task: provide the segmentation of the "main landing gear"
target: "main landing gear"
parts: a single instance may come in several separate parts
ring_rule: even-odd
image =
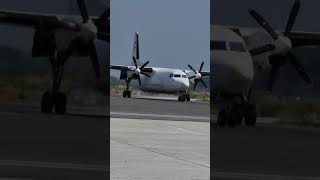
[[[130,86],[131,79],[127,79],[126,82],[126,90],[123,91],[123,97],[126,98],[131,98],[131,91],[129,90]]]
[[[218,126],[226,126],[233,127],[242,125],[244,119],[244,121],[246,126],[254,126],[256,123],[256,108],[254,104],[250,104],[245,106],[238,105],[234,105],[233,108],[229,109],[220,109],[219,113],[218,114],[218,118],[217,122]]]
[[[178,100],[180,102],[188,101],[189,103],[190,99],[190,94],[189,94],[185,92],[180,94],[179,93]]]
[[[67,95],[59,91],[60,90],[63,73],[64,66],[65,62],[65,59],[61,57],[58,53],[57,57],[51,57],[50,60],[52,67],[53,80],[52,85],[52,89],[51,91],[47,91],[43,94],[41,102],[41,111],[44,113],[51,113],[54,107],[56,114],[64,114],[66,113],[67,99]]]
[[[242,125],[244,119],[245,126],[255,126],[256,122],[256,104],[249,101],[244,101],[244,100],[240,103],[230,102],[225,106],[221,108],[220,109],[218,114],[217,121],[218,126],[226,126],[233,127]]]

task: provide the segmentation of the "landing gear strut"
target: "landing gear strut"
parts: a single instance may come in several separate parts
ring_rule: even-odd
[[[62,58],[62,56],[58,54],[56,57],[51,57],[50,60],[52,67],[53,80],[52,84],[52,88],[51,92],[47,91],[43,94],[41,102],[41,111],[44,113],[51,113],[54,107],[56,114],[65,114],[66,110],[67,102],[67,96],[63,93],[58,90],[60,90],[63,73],[65,61],[65,58]]]
[[[130,86],[131,79],[127,79],[126,82],[126,90],[123,91],[123,97],[126,98],[131,98],[131,91],[129,90]]]

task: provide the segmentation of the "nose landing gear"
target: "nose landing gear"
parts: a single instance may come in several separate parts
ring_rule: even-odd
[[[191,98],[190,99],[190,94],[189,94],[185,92],[181,94],[179,94],[178,99],[179,102],[185,102],[185,101],[189,102]]]

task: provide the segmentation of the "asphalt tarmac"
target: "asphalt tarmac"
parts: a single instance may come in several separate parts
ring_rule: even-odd
[[[70,108],[69,114],[62,116],[52,114],[46,115],[39,112],[38,106],[2,105],[0,109],[0,176],[5,177],[15,177],[51,179],[65,177],[69,179],[106,179],[108,172],[107,161],[109,148],[107,144],[108,136],[106,107],[76,108]],[[211,177],[217,179],[320,179],[319,165],[320,161],[320,129],[313,128],[282,127],[270,124],[259,123],[256,127],[250,128],[245,127],[227,128],[221,128],[211,127],[211,154],[210,159]],[[116,97],[110,97],[111,117],[116,116],[135,117],[126,121],[134,123],[138,119],[145,124],[150,120],[175,121],[180,124],[175,126],[179,129],[191,129],[193,125],[187,128],[183,127],[183,121],[197,122],[196,116],[200,119],[199,123],[208,121],[205,116],[209,111],[209,104],[196,102],[182,103],[171,101],[166,101],[139,99],[124,99]],[[115,139],[116,146],[124,146],[119,139]],[[184,159],[192,159],[192,153],[184,155]],[[135,143],[139,143],[138,139],[132,139]],[[171,148],[174,143],[171,138],[170,143]],[[145,147],[141,143],[138,148]],[[180,141],[184,138],[181,133]],[[207,162],[203,156],[203,162]],[[131,150],[134,146],[130,144]],[[189,116],[194,118],[184,118]],[[196,130],[202,132],[202,129]],[[154,122],[159,124],[159,121]]]
[[[320,159],[320,130],[317,128],[304,128],[283,126],[273,123],[273,118],[258,117],[257,126],[250,128],[246,127],[226,128],[217,128],[212,122],[211,135],[211,152],[210,156],[211,178],[218,179],[260,179],[264,180],[275,179],[279,180],[296,179],[320,179],[320,173],[319,169]],[[125,99],[117,97],[111,97],[111,117],[116,117],[120,114],[126,118],[146,119],[150,120],[160,118],[164,121],[177,120],[167,117],[163,117],[157,115],[169,115],[181,117],[176,121],[209,122],[204,118],[209,111],[209,104],[195,102],[185,103],[181,103],[174,101],[170,101],[138,99]],[[202,119],[188,119],[187,116],[199,117]],[[212,114],[213,123],[216,117]],[[113,114],[115,111],[121,113]],[[142,114],[140,117],[136,114]]]
[[[217,179],[250,179],[267,180],[275,179],[279,180],[286,179],[320,179],[320,173],[319,169],[320,159],[320,129],[316,128],[281,127],[276,125],[268,124],[259,124],[255,127],[249,128],[245,127],[229,128],[218,128],[215,126],[211,127],[211,166],[212,178]]]
[[[109,135],[109,130],[105,107],[87,108],[69,108],[69,113],[65,115],[43,114],[39,112],[39,107],[35,105],[7,105],[0,105],[0,177],[35,179],[106,179],[109,175],[108,167],[109,149],[108,143]]]
[[[155,99],[148,99],[136,97],[128,99],[117,96],[112,96],[110,99],[110,113],[111,117],[128,118],[145,119],[168,120],[187,121],[206,122],[210,122],[210,104],[207,102],[179,102],[176,100],[168,100],[163,98]]]

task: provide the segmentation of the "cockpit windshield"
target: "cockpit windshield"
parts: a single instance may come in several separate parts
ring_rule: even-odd
[[[228,42],[224,41],[211,41],[210,44],[210,50],[218,50],[227,51],[242,52],[246,52],[246,50],[245,46],[242,42],[232,41]]]

